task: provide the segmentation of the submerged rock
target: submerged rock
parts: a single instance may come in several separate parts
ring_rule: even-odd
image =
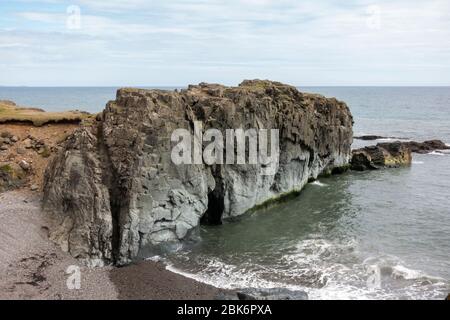
[[[363,140],[369,140],[367,141],[374,140],[385,139],[388,137],[385,137],[377,135],[364,135],[362,136],[354,136],[354,139]]]
[[[184,239],[200,222],[215,223],[240,215],[254,207],[303,188],[309,179],[315,179],[320,174],[335,171],[347,166],[351,156],[352,130],[353,118],[345,103],[318,95],[301,93],[294,87],[275,82],[254,80],[241,83],[238,87],[227,87],[220,85],[203,83],[178,92],[157,90],[129,89],[118,89],[116,100],[109,102],[94,126],[80,129],[67,139],[64,147],[49,164],[45,175],[43,204],[55,223],[51,231],[53,239],[76,258],[121,264],[127,263],[145,247]],[[184,128],[193,135],[196,121],[202,122],[203,127],[199,135],[212,128],[217,129],[225,138],[227,129],[279,129],[279,157],[272,174],[261,174],[264,164],[208,164],[204,163],[175,165],[171,160],[171,153],[174,146],[171,136],[175,129]],[[205,150],[205,144],[192,146]],[[231,152],[235,157],[236,147]]]
[[[354,136],[354,139],[369,141],[375,140],[388,139],[408,139],[406,138],[391,137],[387,136],[371,135],[363,135],[361,136]]]
[[[395,142],[391,143],[380,143],[375,146],[369,146],[352,151],[351,169],[357,171],[372,170],[387,167],[389,168],[402,166],[411,164],[412,158],[410,149],[400,142]]]

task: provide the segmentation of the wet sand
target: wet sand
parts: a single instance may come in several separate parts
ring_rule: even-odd
[[[144,261],[121,268],[107,267],[90,269],[82,265],[68,254],[63,252],[48,239],[48,230],[44,215],[40,209],[40,194],[26,191],[12,191],[0,194],[0,299],[214,299],[222,290],[197,282],[166,270],[161,263]],[[66,272],[70,265],[80,269],[80,289],[69,289],[67,281],[74,278]]]

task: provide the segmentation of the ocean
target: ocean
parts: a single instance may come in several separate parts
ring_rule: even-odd
[[[266,209],[244,215],[235,222],[227,222],[220,226],[201,226],[197,241],[190,242],[178,251],[166,253],[159,258],[167,263],[168,269],[216,286],[226,288],[259,287],[265,288],[282,287],[306,291],[311,299],[444,299],[450,291],[450,153],[433,153],[422,155],[414,154],[411,167],[367,172],[353,172],[321,179],[306,186],[299,196]],[[372,134],[421,141],[436,138],[450,144],[450,87],[300,87],[300,91],[312,92],[346,101],[354,117],[354,135]],[[101,111],[107,101],[114,99],[116,88],[16,88],[0,87],[0,99],[10,99],[21,105],[39,107],[51,111],[79,109],[94,112]],[[354,148],[374,143],[355,140]]]

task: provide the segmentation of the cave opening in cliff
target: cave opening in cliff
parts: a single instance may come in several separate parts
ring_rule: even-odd
[[[206,225],[218,225],[222,224],[222,216],[224,209],[224,202],[223,195],[215,190],[208,194],[208,207],[205,213],[201,219],[201,224]]]
[[[212,170],[215,175],[215,189],[208,193],[208,206],[206,211],[199,222],[204,225],[218,225],[222,224],[222,217],[224,210],[224,193],[222,180],[218,171],[218,166]]]

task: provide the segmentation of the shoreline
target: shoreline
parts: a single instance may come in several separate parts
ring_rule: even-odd
[[[131,299],[136,300],[153,299],[157,300],[172,299],[202,300],[207,299],[235,299],[237,291],[214,287],[215,282],[203,282],[201,278],[194,277],[171,269],[161,262],[149,261],[139,261],[123,267],[99,267],[90,269],[82,266],[80,262],[62,250],[48,238],[49,228],[45,221],[46,215],[41,212],[42,190],[44,170],[49,162],[61,149],[63,141],[75,130],[85,124],[63,123],[48,123],[38,127],[29,123],[13,123],[1,124],[4,149],[0,153],[0,165],[15,166],[25,174],[19,183],[11,187],[18,189],[0,194],[0,299],[87,299]],[[66,283],[69,276],[66,271],[69,266],[81,267],[81,288],[77,290],[68,290]],[[417,153],[437,155],[443,155],[447,152],[425,150],[425,142],[419,143],[411,141],[417,145]],[[381,137],[369,143],[385,142],[381,136],[368,135],[371,137]],[[9,134],[3,138],[3,131]],[[29,166],[22,166],[23,162]]]
[[[88,299],[112,300],[121,299],[144,300],[151,299],[158,300],[169,299],[204,300],[215,299],[226,291],[194,280],[172,272],[166,269],[162,263],[147,261],[138,262],[121,268],[111,266],[96,268],[88,268],[82,265],[68,254],[62,251],[48,239],[47,228],[44,216],[40,208],[40,193],[34,193],[23,190],[0,193],[0,299],[27,299],[31,300]],[[70,275],[65,272],[70,265],[79,267],[81,277],[80,289],[68,289],[67,282]]]

